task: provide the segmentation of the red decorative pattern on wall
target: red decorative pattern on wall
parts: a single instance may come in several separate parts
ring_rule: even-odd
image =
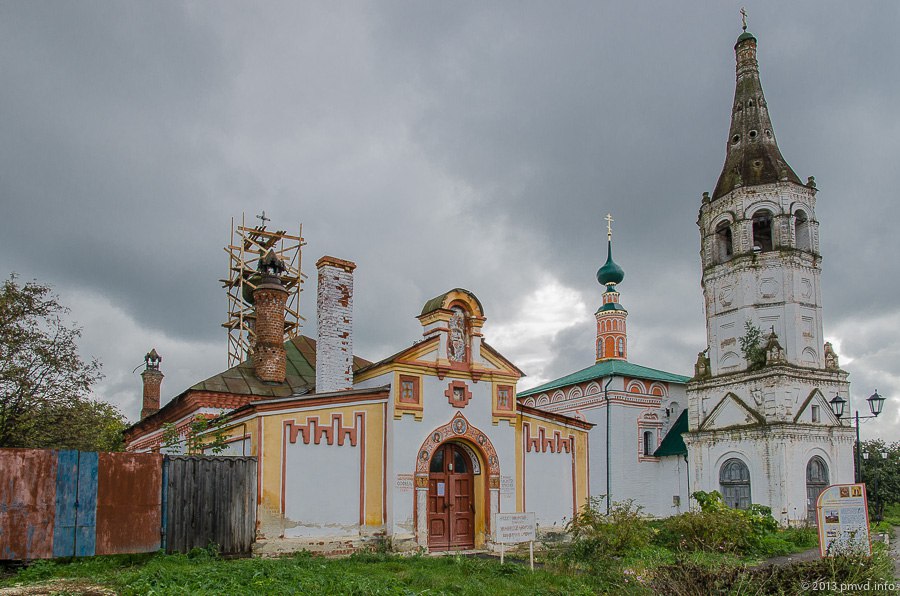
[[[284,422],[286,437],[290,443],[295,444],[299,436],[305,444],[319,445],[324,440],[327,445],[332,445],[337,441],[338,446],[343,446],[347,441],[354,448],[357,444],[361,416],[354,416],[353,426],[343,426],[343,413],[332,414],[330,423],[322,427],[319,416],[311,416],[306,419],[306,424],[298,424],[294,421],[289,420]]]
[[[445,396],[448,398],[448,402],[451,406],[459,408],[464,408],[468,403],[472,397],[472,393],[468,389],[466,383],[462,381],[457,380],[451,382],[445,392]]]
[[[525,442],[526,452],[540,452],[544,453],[548,451],[552,453],[572,453],[574,448],[574,435],[564,438],[559,431],[553,431],[552,436],[547,437],[548,431],[542,426],[537,426],[536,436],[531,437],[531,424],[524,424],[523,429],[525,436]]]

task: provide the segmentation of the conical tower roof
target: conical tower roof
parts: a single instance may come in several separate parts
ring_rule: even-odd
[[[783,181],[790,181],[801,185],[800,179],[784,159],[777,145],[773,128],[769,115],[760,80],[757,58],[757,39],[745,30],[739,37],[735,46],[736,62],[736,87],[725,163],[712,197],[713,201],[741,186],[752,186]]]

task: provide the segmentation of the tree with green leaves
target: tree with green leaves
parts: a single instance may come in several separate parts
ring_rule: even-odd
[[[870,516],[874,520],[882,520],[884,506],[900,502],[900,443],[894,442],[889,444],[881,439],[874,439],[861,442],[861,452],[863,456],[861,472],[861,479],[866,485]]]
[[[749,319],[747,319],[744,326],[745,330],[745,334],[739,339],[741,350],[747,363],[747,369],[751,371],[760,369],[765,366],[766,360],[765,346],[763,345],[762,330]]]
[[[208,454],[217,455],[227,448],[225,435],[215,421],[200,417],[193,419],[186,429],[181,430],[173,423],[163,423],[162,447],[171,452],[178,452],[186,454]]]
[[[13,273],[0,287],[0,447],[65,448],[88,450],[113,450],[122,448],[121,432],[126,426],[125,419],[115,406],[89,399],[91,387],[102,378],[100,364],[96,359],[86,362],[78,354],[77,343],[82,329],[65,321],[69,313],[49,287],[34,281],[22,284]]]

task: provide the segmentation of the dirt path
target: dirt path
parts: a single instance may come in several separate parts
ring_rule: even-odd
[[[894,578],[900,578],[900,526],[893,526],[893,535],[890,539],[889,549],[894,566]]]
[[[771,565],[785,565],[801,561],[811,561],[819,558],[819,548],[816,547],[811,549],[797,553],[770,558],[763,562],[760,566]]]
[[[0,588],[0,596],[42,596],[63,594],[85,596],[115,596],[115,591],[104,586],[82,579],[56,579],[27,586],[17,587]]]

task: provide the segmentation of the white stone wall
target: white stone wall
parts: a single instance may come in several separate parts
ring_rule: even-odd
[[[691,490],[720,491],[719,475],[722,465],[731,458],[741,459],[747,466],[750,473],[751,502],[771,507],[774,517],[783,525],[805,523],[807,515],[806,467],[810,459],[817,455],[824,460],[828,468],[830,484],[853,482],[853,466],[851,451],[854,438],[852,429],[820,426],[778,425],[692,434],[686,436],[693,473]]]
[[[572,456],[567,452],[555,453],[548,450],[532,449],[526,451],[524,456],[525,486],[525,511],[535,512],[535,518],[540,532],[557,532],[563,530],[567,522],[572,519],[574,510]],[[533,425],[532,430],[538,427]]]
[[[732,193],[702,206],[700,218],[704,294],[707,319],[707,335],[712,375],[741,371],[746,365],[738,342],[745,332],[745,321],[749,320],[766,333],[774,329],[785,352],[787,362],[799,366],[818,368],[824,367],[822,307],[820,284],[821,259],[818,253],[818,223],[815,219],[815,190],[790,183],[780,183],[746,188],[737,188]],[[752,216],[762,208],[772,213],[773,251],[753,254]],[[720,254],[715,230],[722,221],[730,223],[733,239],[733,255],[726,259]],[[809,240],[798,241],[795,232],[795,214],[802,210],[810,220],[807,229]]]
[[[819,454],[828,465],[830,483],[853,482],[852,444],[854,439],[853,429],[837,420],[831,412],[828,402],[836,393],[848,395],[847,373],[840,371],[810,371],[787,366],[778,366],[751,373],[741,373],[690,384],[688,388],[690,435],[685,435],[692,469],[692,490],[721,491],[719,475],[722,464],[732,456],[746,462],[751,475],[751,502],[771,507],[776,518],[782,524],[799,523],[806,519],[806,466],[812,455]],[[818,421],[813,421],[812,406],[817,407]]]
[[[653,451],[658,446],[687,403],[684,384],[666,383],[666,395],[662,397],[628,392],[633,380],[627,385],[622,377],[614,377],[609,387],[612,414],[609,423],[610,475],[607,487],[607,410],[604,400],[603,388],[608,378],[582,386],[567,387],[534,396],[534,404],[540,408],[582,418],[595,425],[591,431],[589,440],[590,494],[596,497],[609,494],[612,502],[632,500],[643,508],[643,513],[656,517],[663,517],[682,512],[687,508],[689,479],[685,462],[681,457],[649,458],[642,455],[642,430],[653,431]],[[636,379],[648,390],[653,386],[653,381]],[[680,504],[674,504],[676,495]]]
[[[364,446],[360,441],[356,446],[320,443],[319,445],[298,441],[294,444],[285,443],[285,470],[289,472],[283,478],[285,494],[285,523],[284,534],[285,538],[343,536],[354,536],[359,534],[361,488],[360,483],[360,455]]]

